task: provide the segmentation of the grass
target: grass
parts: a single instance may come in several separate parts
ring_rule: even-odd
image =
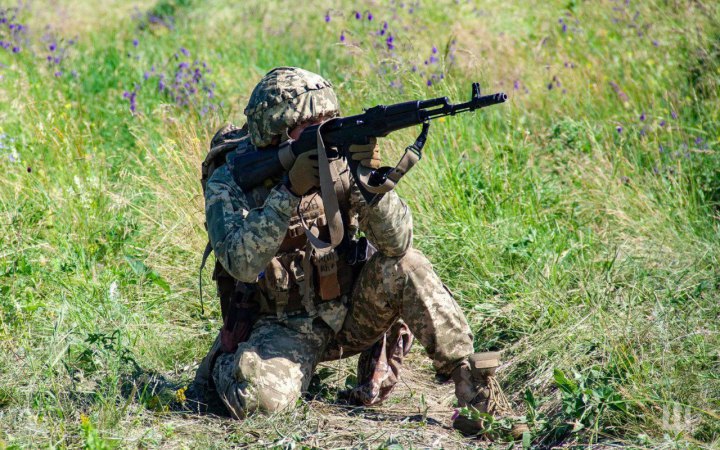
[[[329,433],[333,405],[313,400],[291,414],[240,421],[163,413],[164,398],[146,386],[157,373],[179,386],[188,382],[219,327],[219,305],[206,290],[205,315],[201,315],[196,273],[206,239],[198,170],[213,132],[227,121],[242,124],[242,110],[255,83],[274,65],[295,65],[319,72],[334,82],[345,114],[376,104],[447,95],[454,101],[466,101],[471,81],[480,81],[486,92],[504,90],[511,98],[505,105],[433,123],[425,157],[399,188],[415,214],[415,245],[428,255],[465,310],[476,334],[476,350],[504,349],[507,362],[501,382],[533,426],[532,445],[627,445],[650,448],[720,448],[720,225],[719,93],[720,89],[720,7],[712,2],[501,2],[490,0],[428,4],[318,2],[310,7],[255,1],[229,6],[217,1],[162,0],[150,7],[139,2],[30,2],[6,13],[28,28],[17,33],[0,23],[1,40],[21,46],[19,53],[0,49],[0,349],[0,447],[228,447],[244,444],[390,447],[428,445],[429,422],[410,427],[383,421],[376,436],[352,421],[340,432]],[[190,95],[157,89],[161,72],[170,84],[183,60],[201,71],[206,90]],[[382,142],[383,156],[391,162],[412,139],[412,132],[401,132]],[[427,364],[418,356],[412,366],[424,374]],[[349,371],[332,365],[339,384]],[[312,428],[325,435],[317,443],[307,436]],[[65,49],[59,63],[45,59]],[[406,402],[423,403],[411,392]]]

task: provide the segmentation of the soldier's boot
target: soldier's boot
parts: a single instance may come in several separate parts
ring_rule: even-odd
[[[181,406],[197,413],[216,413],[223,410],[222,406],[212,380],[212,372],[215,361],[218,356],[222,354],[222,343],[219,335],[210,350],[200,364],[196,372],[195,379],[184,393],[185,400]]]
[[[358,405],[371,406],[378,405],[388,398],[399,380],[403,359],[410,351],[414,338],[407,325],[399,320],[390,331],[386,332],[380,340],[370,348],[361,353],[358,362],[357,373],[358,385],[349,392],[349,401]]]
[[[495,373],[500,364],[500,356],[499,352],[474,353],[452,372],[452,378],[455,383],[455,393],[460,407],[467,407],[472,410],[492,415],[497,419],[514,416],[513,410],[501,388],[496,378]],[[487,431],[484,419],[473,419],[457,413],[452,424],[454,428],[465,434],[472,435]],[[523,423],[513,423],[510,433],[514,440],[519,440],[528,429],[527,425]]]

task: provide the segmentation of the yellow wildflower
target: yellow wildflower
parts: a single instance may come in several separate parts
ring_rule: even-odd
[[[181,387],[183,388],[178,389],[175,393],[176,400],[181,403],[185,403],[187,399],[185,393],[187,389],[186,387]]]

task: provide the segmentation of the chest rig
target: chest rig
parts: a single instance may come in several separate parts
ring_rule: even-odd
[[[262,314],[276,314],[281,319],[289,313],[306,311],[312,315],[316,313],[315,305],[320,302],[333,300],[351,292],[353,280],[353,270],[344,257],[341,249],[320,248],[312,243],[316,240],[325,241],[331,238],[323,200],[319,191],[302,197],[300,202],[289,220],[289,226],[277,253],[258,277],[256,301]],[[346,232],[354,234],[357,227],[357,220],[349,216],[349,173],[343,160],[337,159],[329,161],[338,175],[335,187]],[[249,192],[249,204],[259,206],[263,204],[274,183],[270,182]],[[352,235],[348,235],[346,239],[351,240]],[[308,233],[314,236],[309,238]]]

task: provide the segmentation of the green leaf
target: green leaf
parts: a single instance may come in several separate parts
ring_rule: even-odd
[[[161,288],[167,293],[171,292],[169,283],[155,271],[151,269],[141,261],[125,255],[125,259],[128,263],[135,274],[139,277],[144,277]]]
[[[529,431],[527,431],[523,433],[522,438],[522,445],[523,449],[527,449],[531,448],[531,444],[532,440],[531,439],[531,435]]]
[[[532,392],[529,388],[526,388],[524,395],[524,399],[528,408],[533,409],[533,410],[537,408],[537,403],[535,398]]]
[[[148,279],[168,293],[171,291],[169,283],[161,277],[158,273],[154,271],[150,271],[147,276]]]
[[[574,421],[573,424],[572,432],[574,433],[579,431],[586,427],[585,426],[582,422],[578,421]]]
[[[133,271],[136,275],[141,276],[145,275],[149,270],[145,264],[141,261],[130,257],[125,255],[125,259],[128,263]]]
[[[573,381],[566,377],[566,376],[562,370],[555,368],[553,373],[553,377],[555,382],[560,389],[564,392],[568,394],[572,394],[577,391],[577,384]]]

